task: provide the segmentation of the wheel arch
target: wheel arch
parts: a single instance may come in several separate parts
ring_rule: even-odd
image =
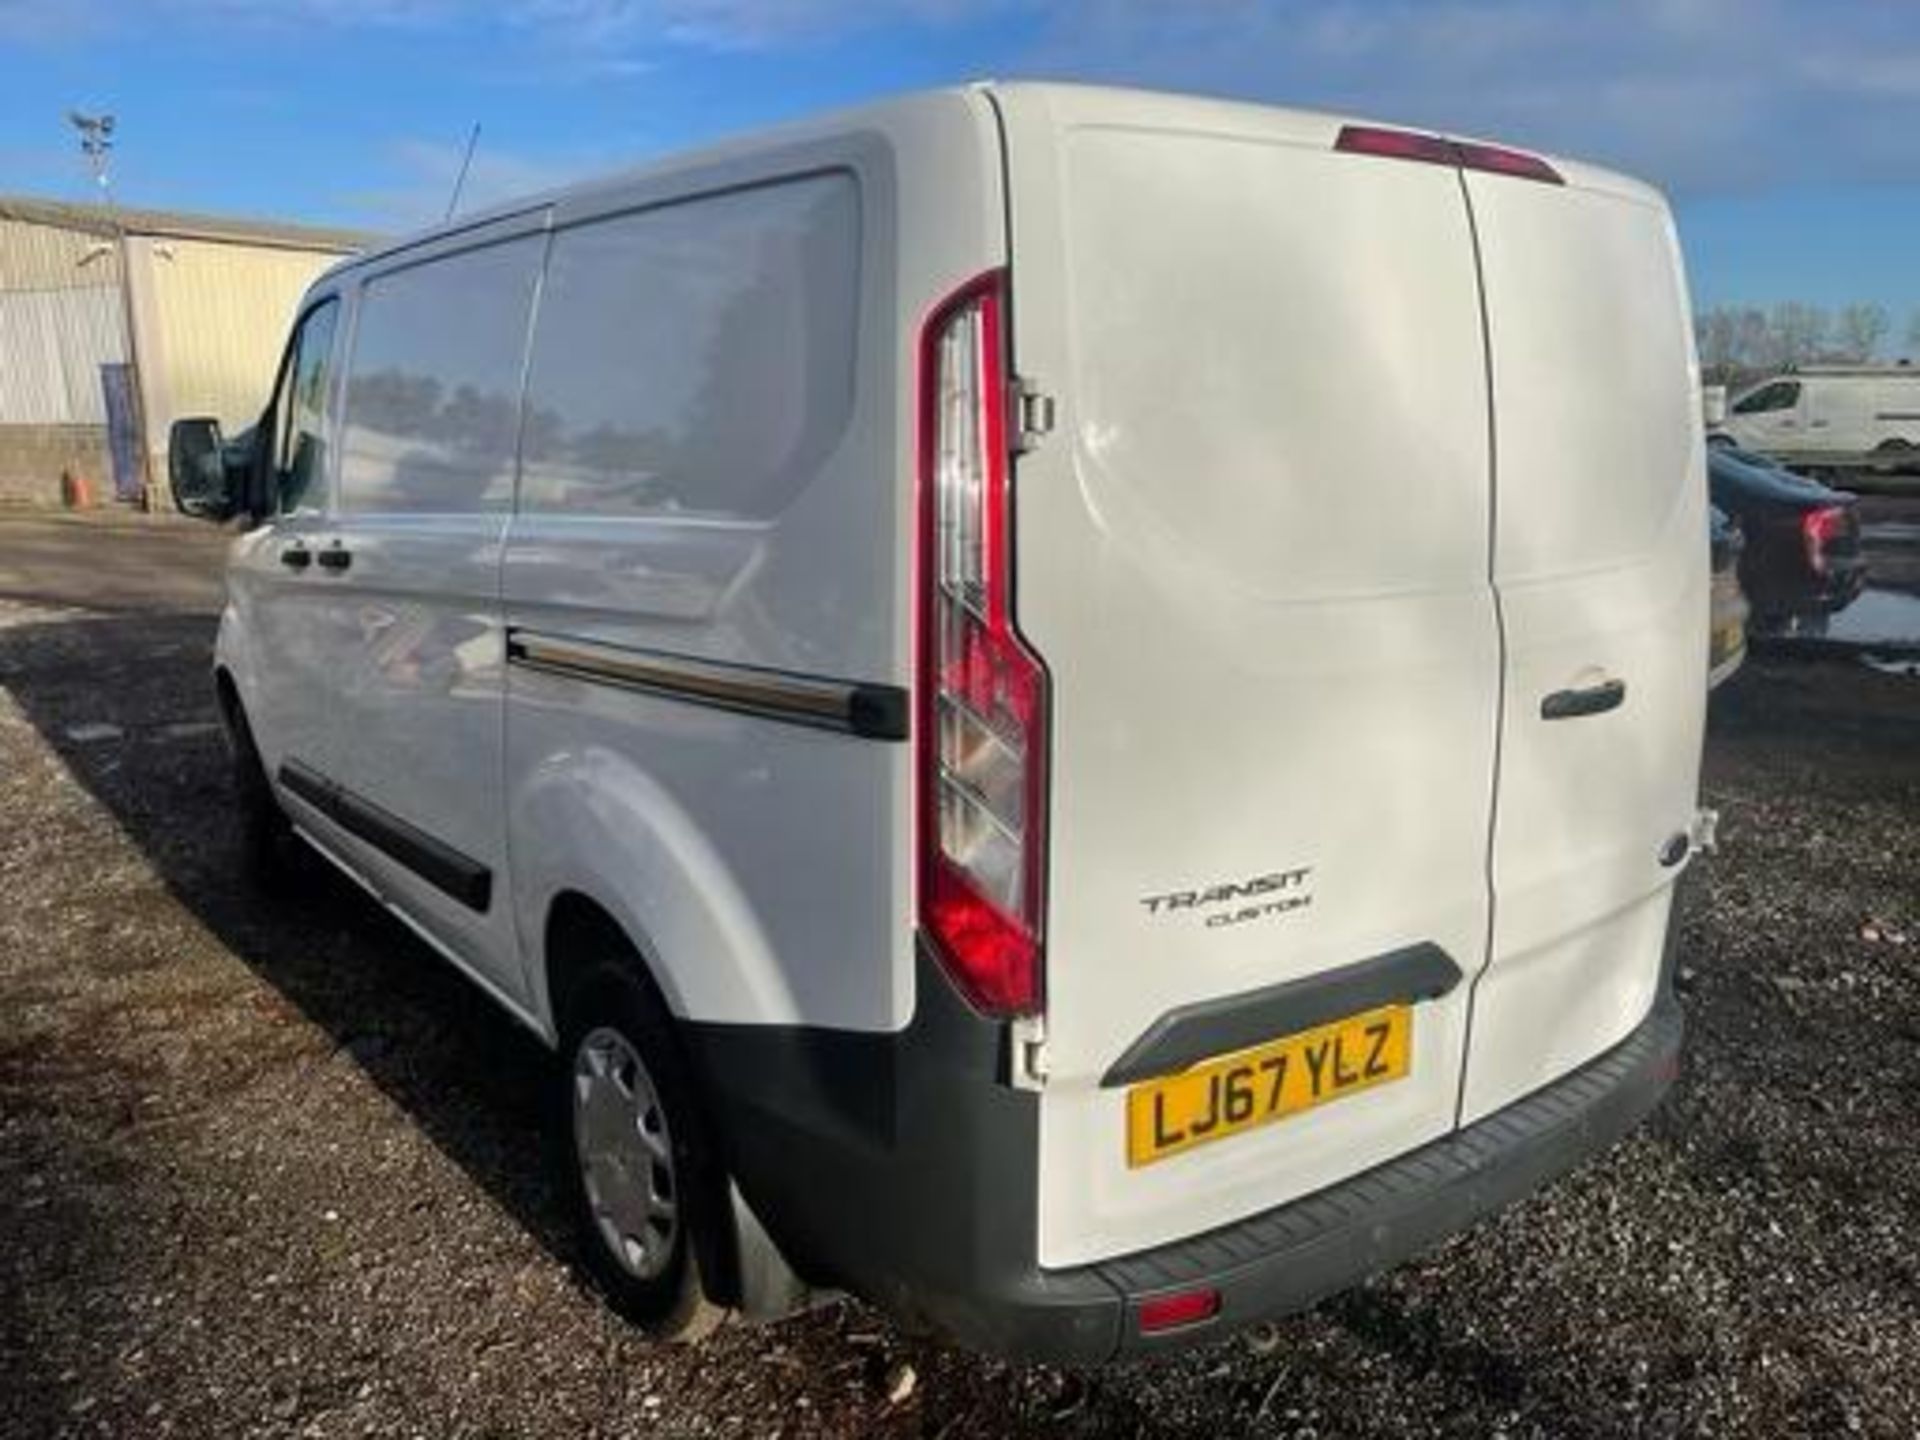
[[[518,769],[510,784],[508,811],[511,881],[525,962],[536,1008],[549,1023],[555,1015],[554,925],[612,925],[642,959],[653,989],[677,1021],[797,1024],[802,1018],[792,990],[746,890],[722,851],[663,784],[634,761],[603,746],[589,745],[575,751],[556,751]]]
[[[569,888],[551,896],[541,929],[540,979],[553,1032],[558,1037],[562,1010],[572,991],[610,954],[622,952],[631,959],[627,969],[678,1030],[680,1018],[660,980],[650,945],[607,906],[584,890]]]
[[[231,733],[236,719],[244,716],[245,708],[239,692],[238,685],[229,666],[224,663],[216,663],[213,673],[215,695],[222,722]]]

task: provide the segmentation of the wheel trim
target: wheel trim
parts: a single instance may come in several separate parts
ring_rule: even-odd
[[[618,1030],[600,1026],[587,1033],[575,1048],[572,1070],[574,1152],[585,1195],[599,1238],[621,1268],[638,1280],[652,1280],[663,1274],[673,1255],[679,1231],[678,1188],[670,1130],[655,1085],[636,1048]]]

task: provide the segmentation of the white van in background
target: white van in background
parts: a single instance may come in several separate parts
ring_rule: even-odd
[[[1906,459],[1906,453],[1920,450],[1920,369],[1903,363],[1894,365],[1808,365],[1754,385],[1732,399],[1720,429],[1741,448],[1816,458],[1823,454],[1853,456],[1879,450]]]
[[[1206,1337],[1313,1300],[1418,1251],[1602,1148],[1649,1110],[1676,1071],[1673,886],[1694,853],[1709,627],[1702,432],[1683,271],[1666,205],[1644,185],[1577,163],[1295,111],[1113,90],[994,84],[917,96],[742,141],[451,224],[341,265],[307,296],[250,463],[227,469],[209,422],[179,425],[172,469],[183,509],[241,517],[215,662],[254,856],[296,835],[358,881],[549,1045],[585,1254],[617,1307],[661,1333],[689,1333],[718,1308],[775,1314],[813,1289],[846,1289],[992,1351],[1083,1363]]]

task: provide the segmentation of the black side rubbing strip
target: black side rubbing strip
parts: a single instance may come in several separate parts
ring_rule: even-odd
[[[285,760],[277,770],[280,785],[359,838],[372,845],[475,912],[486,912],[491,899],[491,869],[371,802],[349,792],[297,760]]]
[[[841,732],[864,738],[898,741],[908,737],[909,696],[903,687],[808,675],[737,663],[624,646],[515,628],[508,632],[506,646],[509,663],[524,669],[560,675],[767,719]]]
[[[1437,945],[1424,942],[1298,980],[1179,1007],[1159,1017],[1111,1066],[1100,1083],[1112,1087],[1175,1073],[1199,1061],[1232,1052],[1388,1004],[1415,1002],[1447,995],[1463,977],[1458,965]]]

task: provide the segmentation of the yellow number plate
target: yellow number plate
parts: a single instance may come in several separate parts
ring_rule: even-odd
[[[1128,1166],[1144,1166],[1197,1146],[1253,1130],[1282,1118],[1406,1076],[1411,1063],[1411,1009],[1394,1004],[1197,1065],[1177,1075],[1137,1085],[1128,1092]]]

